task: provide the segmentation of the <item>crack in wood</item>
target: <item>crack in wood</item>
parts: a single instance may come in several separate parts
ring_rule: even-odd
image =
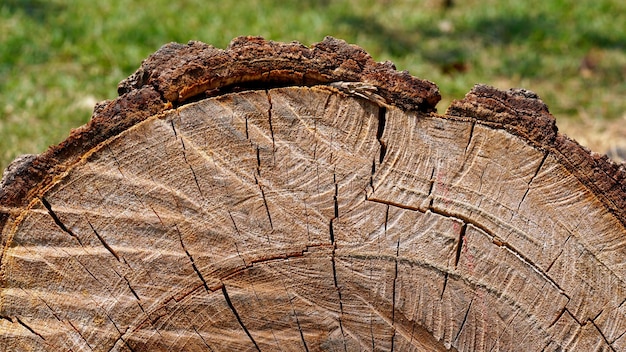
[[[130,283],[130,282],[126,276],[122,276],[122,277],[126,282],[129,289],[133,295],[137,300],[137,301],[141,301],[140,297],[138,295]],[[140,307],[143,312],[143,306],[142,308],[140,304]]]
[[[230,210],[227,210],[227,212],[235,230],[238,236],[238,238],[242,238],[242,235],[236,224],[234,219]],[[244,265],[245,266],[249,265],[247,264],[245,259],[241,254],[239,250],[238,246],[236,242],[233,242],[236,251],[238,256],[242,261]]]
[[[247,140],[251,139],[249,137],[249,121],[248,116],[245,116],[245,135]]]
[[[212,292],[203,276],[200,271],[197,267],[193,258],[185,246],[182,237],[182,235],[177,225],[175,225],[176,230],[178,234],[181,246],[191,263],[193,269],[201,281],[207,293],[208,293]]]
[[[471,142],[473,138],[474,130],[476,123],[476,122],[474,119],[471,123],[470,131],[469,133],[469,137],[465,148],[464,151],[465,155],[467,153],[471,144]]]
[[[551,284],[559,293],[568,299],[570,298],[560,286],[545,272],[535,265],[535,263],[518,251],[509,244],[500,239],[484,226],[460,214],[455,214],[432,207],[427,207],[427,211],[446,217],[461,220],[463,223],[459,236],[459,242],[456,250],[455,261],[455,269],[458,264],[460,258],[463,241],[467,227],[467,224],[469,224],[485,233],[492,241],[493,244],[503,248],[514,255],[519,260],[534,271],[547,282]],[[368,201],[376,202],[409,210],[424,213],[426,212],[419,208],[395,203],[384,200],[368,198]],[[445,270],[440,271],[445,272]]]
[[[126,176],[122,170],[121,165],[121,164],[117,158],[117,157],[113,152],[110,145],[107,144],[105,147],[111,157],[112,157],[118,171],[123,177],[127,177]]]
[[[85,343],[90,350],[93,351],[93,347],[89,344],[87,340],[82,334],[76,326],[68,319],[67,322],[72,328],[81,338]]]
[[[334,211],[333,216],[329,221],[329,231],[330,241],[331,245],[335,245],[335,241],[333,225],[334,220],[338,218],[339,217],[338,198],[338,185],[336,179],[336,175],[337,174],[333,173],[334,194],[333,195],[333,209]]]
[[[449,273],[447,272],[445,272],[444,276],[444,280],[441,293],[440,296],[440,300],[442,300],[446,289],[449,276]]]
[[[113,248],[109,246],[107,242],[101,236],[96,230],[93,226],[90,221],[86,221],[98,239],[104,247],[110,253],[115,257],[118,262],[121,262],[119,255],[117,254]]]
[[[118,333],[119,334],[118,339],[122,341],[131,351],[133,350],[127,342],[123,337],[129,329],[127,326],[123,333],[119,328],[115,322],[108,313],[107,311],[103,311],[109,320],[111,322]],[[117,342],[113,344],[113,345],[109,351],[113,350]]]
[[[13,324],[14,323],[15,323],[12,319],[12,318],[8,316],[0,315],[0,319],[6,320]]]
[[[550,283],[553,287],[557,289],[559,293],[569,299],[570,298],[560,286],[545,272],[540,268],[531,260],[509,244],[510,243],[503,242],[499,247],[505,248],[508,251],[517,257],[521,261],[531,268],[538,274],[546,281]]]
[[[253,337],[247,328],[244,324],[240,316],[234,306],[228,294],[225,283],[224,285],[223,283],[221,287],[222,293],[228,306],[235,317],[239,324],[255,347],[258,352],[260,352],[261,351],[258,345]]]
[[[334,219],[337,219],[339,216],[338,195],[338,184],[336,180],[336,175],[337,174],[333,173],[334,193],[333,197],[334,209]]]
[[[170,125],[174,133],[174,137],[180,140],[182,148],[183,159],[188,166],[191,172],[198,190],[201,197],[204,197],[201,187],[200,187],[198,179],[194,169],[188,160],[186,150],[186,146],[184,142],[183,135],[179,137],[174,124],[173,120],[170,120]],[[176,113],[179,118],[180,118],[180,113],[177,109]],[[158,213],[157,216],[158,218]],[[160,221],[160,216],[159,219]]]
[[[612,344],[616,341],[620,340],[625,334],[626,336],[626,331],[625,329],[622,333],[615,337],[611,343]]]
[[[189,162],[186,153],[186,149],[183,138],[179,138],[183,149],[183,158],[185,162],[188,166],[192,174],[195,183],[199,192],[200,196],[204,198],[204,196],[201,188],[199,184],[198,178],[193,167]]]
[[[335,242],[333,225],[333,221],[338,214],[338,210],[336,210],[336,216],[330,219],[329,224],[330,239],[333,247],[331,254],[331,259],[333,279],[334,285],[338,295],[339,303],[340,316],[338,318],[339,327],[342,335],[343,341],[344,350],[347,351],[347,348],[345,338],[345,333],[343,327],[342,319],[343,315],[343,304],[341,292],[341,289],[338,284],[337,274],[336,270],[335,253],[337,247]],[[333,174],[333,180],[335,183],[335,190],[337,193],[337,185],[336,181],[335,174]]]
[[[202,335],[196,328],[193,323],[190,322],[190,324],[194,331],[200,338],[203,343],[204,344],[208,351],[212,352],[213,350],[208,344],[207,342]]]
[[[384,233],[386,234],[388,229],[389,215],[390,206],[391,205],[387,204],[385,212],[384,227]]]
[[[563,249],[561,249],[559,252],[550,263],[546,269],[546,273],[550,272],[550,271],[553,266],[563,253]],[[566,248],[566,245],[569,240],[572,236],[570,233],[566,239],[563,243],[561,247],[562,248]]]
[[[459,232],[458,240],[455,257],[454,266],[456,268],[457,268],[462,252],[463,247],[464,243],[464,239],[467,227],[467,223],[463,222]]]
[[[579,320],[578,319],[574,314],[567,309],[567,304],[564,308],[565,310],[570,316],[579,326],[583,326],[585,324]],[[569,304],[569,301],[568,302]]]
[[[82,242],[79,237],[75,234],[69,229],[64,224],[53,210],[51,204],[43,197],[41,197],[40,200],[41,202],[47,210],[48,214],[50,215],[57,226],[63,231],[72,237],[76,239],[81,246],[82,247],[83,246]]]
[[[108,352],[115,351],[119,350],[119,348],[116,348],[118,341],[121,341],[131,352],[135,352],[135,349],[122,337],[124,336],[119,336],[113,345],[108,351]]]
[[[529,181],[527,185],[527,188],[521,199],[519,203],[518,202],[517,211],[519,212],[521,206],[530,190],[531,185],[535,179],[538,175],[544,164],[549,154],[548,152],[544,152],[542,159],[539,164],[533,175]]]
[[[178,135],[175,127],[173,119],[172,119],[168,122],[170,122],[170,125],[173,131],[174,135],[175,138],[179,138],[176,136]],[[176,114],[180,120],[180,114],[177,110],[177,114]]]
[[[35,295],[49,310],[56,319],[60,322],[62,322],[62,318],[61,320],[60,318],[48,303],[38,295]]]
[[[256,171],[258,176],[260,177],[261,175],[261,163],[260,152],[260,148],[257,144],[256,149],[256,154],[257,166]]]
[[[382,164],[385,156],[386,156],[387,148],[386,143],[382,139],[382,135],[383,135],[386,123],[386,115],[387,111],[386,107],[381,106],[378,110],[378,126],[377,130],[376,137],[380,145],[379,163]]]
[[[333,173],[334,194],[333,196],[334,216],[330,219],[329,224],[329,229],[330,241],[333,247],[331,255],[331,259],[334,285],[338,295],[339,303],[340,316],[338,318],[338,322],[342,338],[343,343],[344,351],[347,351],[347,347],[344,330],[343,326],[342,319],[344,313],[343,308],[343,303],[342,298],[341,289],[338,284],[335,258],[336,244],[334,234],[333,221],[339,217],[338,200],[338,184],[336,178],[336,173]]]
[[[461,220],[465,225],[469,224],[485,233],[491,240],[493,244],[494,244],[505,249],[514,255],[521,261],[527,265],[559,291],[559,293],[567,297],[564,290],[545,272],[540,268],[531,260],[508,243],[502,240],[490,230],[486,227],[467,217],[460,214],[453,213],[433,207],[427,208],[432,212],[446,217],[455,218]]]
[[[465,313],[464,317],[461,323],[458,331],[453,341],[454,341],[457,346],[459,345],[459,338],[465,324],[468,318],[473,302],[474,299],[472,298]]]
[[[288,300],[290,304],[292,311],[293,315],[295,318],[299,333],[305,352],[309,352],[309,349],[304,336],[304,332],[303,331],[296,311],[293,302],[293,298],[288,296]],[[288,295],[289,291],[283,279],[282,283],[284,291],[285,291]]]
[[[46,340],[44,336],[41,334],[37,332],[18,317],[16,316],[15,318],[16,322],[22,326],[26,329],[33,334],[37,336],[43,340]],[[8,319],[4,317],[2,318],[4,318],[14,323],[13,320]]]
[[[274,157],[275,159],[275,150],[276,152],[275,140],[274,131],[272,121],[272,114],[273,104],[272,102],[270,90],[267,89],[265,90],[268,101],[269,106],[267,112],[271,138],[272,140],[272,149]]]
[[[376,172],[376,164],[375,159],[372,159],[371,173],[369,181],[369,185],[373,194],[375,192],[374,183],[373,185],[374,176]],[[365,192],[366,196],[366,200],[367,198],[367,191]]]
[[[266,212],[270,226],[270,228],[273,232],[274,229],[271,215],[270,211],[266,197],[263,186],[259,183],[258,182],[258,186],[260,190]],[[270,243],[269,233],[268,235],[268,243]]]
[[[616,351],[612,344],[607,338],[601,330],[592,319],[589,319],[587,322],[591,324],[596,330],[597,332],[602,338],[605,343],[611,351],[616,352]]]
[[[391,351],[394,351],[394,347],[396,334],[395,320],[396,302],[396,286],[398,275],[398,263],[400,243],[400,238],[397,242],[396,253],[394,263],[394,276],[392,284],[392,302],[391,323],[392,327],[391,346]],[[385,224],[385,233],[387,229],[387,222],[387,218]],[[387,210],[386,218],[388,215],[388,208]]]
[[[432,194],[434,187],[436,181],[434,176],[436,168],[433,165],[430,176],[429,181],[429,188],[427,196],[428,202],[428,208],[432,208],[434,201],[434,197]]]
[[[548,325],[547,329],[549,329],[551,328],[560,320],[567,310],[567,305],[569,302],[569,298],[568,300],[562,308],[557,315],[549,325]],[[569,312],[568,313],[569,315]]]
[[[331,259],[333,276],[334,285],[338,295],[339,311],[340,314],[338,318],[338,322],[343,341],[344,352],[345,351],[347,352],[347,346],[345,338],[345,334],[343,326],[342,319],[344,314],[342,297],[340,285],[339,287],[338,282],[336,269],[335,254],[336,246],[334,243],[333,248],[331,255]],[[332,229],[332,221],[331,223],[331,231]]]

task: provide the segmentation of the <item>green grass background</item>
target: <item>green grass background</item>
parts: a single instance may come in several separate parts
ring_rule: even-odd
[[[115,98],[117,83],[132,73],[146,57],[167,42],[199,40],[224,49],[233,37],[241,35],[259,35],[275,41],[299,41],[308,45],[331,35],[362,46],[378,61],[392,60],[399,69],[437,83],[444,98],[438,109],[443,112],[452,99],[460,99],[476,83],[486,83],[500,88],[523,87],[537,92],[549,106],[558,121],[574,122],[592,119],[597,122],[626,121],[626,3],[622,0],[593,0],[455,1],[453,7],[445,9],[442,0],[297,1],[281,0],[234,1],[166,0],[134,1],[40,0],[0,0],[0,170],[4,168],[17,154],[41,152],[64,139],[70,130],[87,122],[96,101]]]

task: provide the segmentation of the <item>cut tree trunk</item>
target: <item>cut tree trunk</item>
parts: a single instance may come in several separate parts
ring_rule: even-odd
[[[626,169],[560,135],[547,108],[537,96],[526,90],[501,91],[480,84],[441,115],[434,112],[440,97],[436,85],[395,70],[391,63],[376,63],[361,49],[330,37],[309,48],[296,43],[283,44],[250,37],[235,39],[225,51],[198,42],[166,45],[144,62],[138,71],[119,85],[120,98],[97,105],[92,120],[42,155],[25,157],[11,165],[3,177],[0,199],[1,258],[0,345],[6,351],[50,350],[143,351],[318,351],[393,350],[402,351],[558,351],[626,351]]]

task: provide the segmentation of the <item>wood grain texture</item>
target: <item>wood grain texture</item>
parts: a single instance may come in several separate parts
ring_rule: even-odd
[[[24,158],[4,174],[0,196],[1,259],[0,346],[6,351],[168,351],[328,351],[487,351],[626,350],[626,173],[625,168],[587,150],[557,132],[554,120],[539,97],[526,90],[501,91],[478,85],[462,100],[454,102],[444,115],[433,112],[438,96],[435,84],[395,72],[391,64],[375,64],[363,50],[331,38],[312,47],[268,42],[258,38],[238,38],[224,51],[197,42],[167,45],[144,62],[138,72],[120,84],[120,98],[97,106],[91,123],[74,131],[66,141],[43,154]],[[335,81],[356,81],[375,87],[384,104],[325,85]]]

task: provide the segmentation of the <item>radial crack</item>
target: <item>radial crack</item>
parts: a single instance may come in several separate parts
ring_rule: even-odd
[[[374,176],[376,172],[376,164],[374,158],[372,161],[371,173],[370,178],[370,182],[369,182],[372,192],[375,192],[374,183],[373,184],[374,178]],[[367,194],[366,192],[366,196],[367,198]]]
[[[440,297],[440,300],[442,300],[446,289],[449,276],[449,273],[447,272],[445,272],[444,281]]]
[[[462,251],[464,240],[465,235],[467,227],[467,223],[463,221],[463,224],[459,232],[459,236],[456,251],[454,266],[456,268],[458,265]]]
[[[204,338],[192,323],[190,321],[190,324],[192,327],[195,333],[199,336],[203,343],[209,351],[213,351],[213,350],[208,344]]]
[[[342,299],[341,290],[338,283],[335,260],[335,254],[336,246],[334,246],[331,256],[331,259],[333,275],[334,285],[337,292],[338,293],[339,303],[340,316],[338,317],[338,321],[343,340],[344,350],[347,351],[347,348],[345,339],[345,335],[342,322],[343,312],[343,304]],[[331,223],[331,231],[332,229],[332,221]]]
[[[531,185],[535,179],[538,175],[544,164],[547,158],[549,152],[545,152],[539,165],[532,176],[527,185],[527,188],[519,203],[518,202],[517,210],[519,211],[520,208],[530,190]]]
[[[400,240],[398,238],[397,244],[395,260],[394,275],[392,287],[392,312],[391,317],[393,330],[391,340],[391,351],[395,350],[394,349],[394,344],[396,335],[395,320],[395,314],[396,292],[396,285],[398,274],[398,261],[400,244]]]
[[[245,118],[245,131],[246,139],[250,140],[249,139],[249,123],[247,115]]]
[[[115,342],[108,351],[109,352],[120,349],[118,348],[120,347],[116,348],[118,341],[121,341],[131,352],[135,352],[135,351],[132,347],[123,337],[123,335],[120,335]],[[124,334],[126,333],[125,331]]]
[[[339,217],[338,196],[338,185],[336,179],[336,175],[334,172],[333,175],[334,190],[333,201],[333,205],[334,209],[333,218],[331,218],[329,222],[329,227],[330,241],[334,246],[335,241],[333,225],[334,220],[338,218]]]
[[[45,340],[44,336],[37,332],[28,325],[22,321],[19,317],[15,317],[17,322],[33,334],[44,340]]]
[[[592,324],[600,335],[608,347],[614,352],[616,351],[613,347],[612,345],[604,334],[596,324],[593,320],[589,319],[588,322]]]
[[[116,258],[118,262],[121,262],[119,255],[113,250],[113,248],[108,245],[108,244],[100,235],[89,221],[87,221],[90,227],[103,246]]]
[[[181,137],[180,139],[183,150],[183,158],[185,162],[188,166],[191,172],[200,195],[204,197],[201,187],[200,187],[198,179],[196,174],[195,171],[192,166],[189,162],[187,158],[186,152],[186,148],[184,142],[184,141]]]
[[[465,148],[465,154],[468,151],[473,137],[475,125],[477,123],[474,121],[473,120],[471,124],[469,136],[467,144]]]
[[[199,184],[197,176],[194,169],[193,168],[189,162],[187,158],[186,152],[186,148],[182,134],[179,138],[173,120],[170,120],[170,124],[174,133],[175,138],[177,138],[180,140],[182,148],[183,158],[185,162],[188,166],[192,174],[197,187],[201,196],[204,197],[203,194],[202,190]]]
[[[389,217],[389,212],[390,206],[388,203],[386,209],[385,213],[384,228],[385,235],[387,233]],[[396,256],[397,258],[397,255]]]
[[[231,310],[238,322],[241,327],[259,352],[261,351],[258,345],[245,325],[244,325],[242,320],[240,316],[232,303],[227,291],[226,286],[224,283],[222,286],[222,292],[227,304]]]
[[[461,323],[458,331],[454,339],[454,341],[458,343],[458,341],[459,337],[468,318],[471,308],[473,301],[473,299],[472,299],[469,304],[463,319],[462,323]]]
[[[260,176],[261,174],[261,164],[260,151],[260,147],[258,146],[256,146],[256,151],[257,167],[256,172],[257,170],[257,175]]]
[[[334,217],[336,220],[339,216],[338,196],[338,185],[336,179],[336,174],[333,174],[334,192],[333,200],[334,202]]]
[[[271,215],[267,201],[263,187],[259,184],[258,185],[261,192],[262,197],[265,209],[266,209],[267,216],[269,221],[270,227],[273,231],[273,224]],[[269,242],[269,238],[268,236],[268,240]]]
[[[124,332],[123,332],[120,330],[115,322],[108,313],[108,312],[105,311],[105,314],[109,320],[111,322],[118,333],[119,335],[118,340],[121,340],[124,344],[125,346],[129,348],[129,350],[133,351],[132,347],[128,344],[128,343],[123,337],[126,333],[128,330],[128,326]],[[112,350],[115,345],[114,343],[113,346],[109,351]]]
[[[379,143],[381,148],[380,147],[379,163],[382,164],[387,151],[386,143],[382,139],[382,135],[383,135],[386,123],[386,113],[387,111],[385,106],[380,106],[378,112],[378,124],[377,133],[376,137]]]
[[[123,277],[126,282],[129,289],[135,298],[139,301],[141,301],[140,297],[138,295],[131,285],[129,280],[125,277],[127,276],[123,276]],[[142,309],[143,311],[143,308]]]
[[[87,340],[81,333],[77,327],[69,320],[67,320],[67,322],[73,329],[82,339],[92,352],[93,351],[93,347],[89,344]]]
[[[432,208],[434,201],[434,197],[432,194],[433,188],[434,190],[435,180],[434,176],[435,172],[435,167],[433,167],[431,171],[431,173],[429,181],[429,188],[428,192],[427,199],[429,199],[429,203],[428,207],[431,208]]]
[[[273,128],[272,121],[272,112],[273,106],[271,98],[270,90],[266,90],[266,93],[268,101],[269,106],[267,111],[268,115],[269,125],[272,142],[272,149],[274,152],[275,148],[275,141]]]
[[[52,209],[51,204],[43,197],[40,198],[40,199],[42,203],[47,210],[49,214],[52,218],[58,227],[66,233],[77,240],[81,246],[83,246],[82,242],[79,237],[74,234],[71,230],[67,228],[56,214]]]
[[[309,352],[308,346],[304,337],[304,334],[301,327],[297,313],[293,304],[292,298],[288,297],[289,302],[291,306],[293,314],[296,320],[296,322],[298,329],[304,348],[306,352]],[[288,292],[287,286],[285,284],[283,280],[283,287],[286,293],[287,292]]]
[[[178,234],[181,245],[181,246],[189,259],[191,263],[193,269],[201,281],[207,293],[213,292],[212,291],[208,286],[207,282],[206,281],[197,267],[193,258],[186,248],[182,239],[182,235],[180,231],[177,226],[175,226]]]

